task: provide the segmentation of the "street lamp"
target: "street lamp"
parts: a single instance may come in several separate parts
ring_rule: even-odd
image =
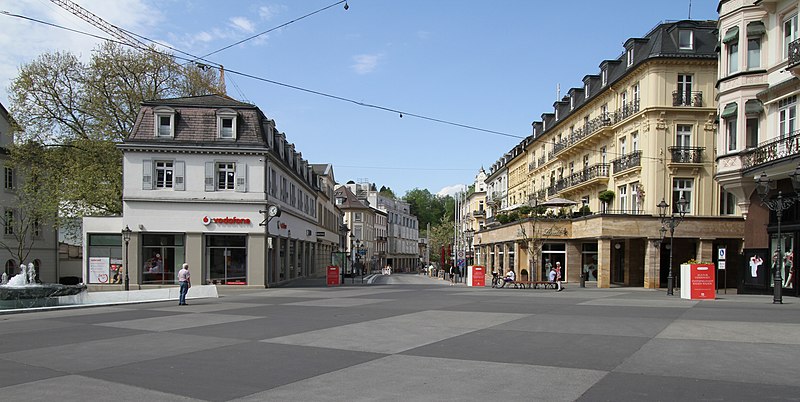
[[[673,295],[674,280],[673,271],[674,230],[681,223],[686,213],[686,207],[688,206],[688,202],[682,195],[677,203],[679,216],[676,219],[674,207],[670,212],[669,216],[666,215],[666,211],[669,206],[663,198],[658,205],[662,228],[659,230],[663,237],[668,229],[670,232],[670,247],[669,262],[667,284],[667,295]]]
[[[125,263],[124,270],[125,274],[124,279],[124,285],[125,291],[129,291],[129,256],[128,252],[129,246],[129,242],[131,238],[132,231],[127,224],[126,226],[122,231],[122,237],[124,241],[125,245]]]
[[[772,266],[773,272],[773,283],[774,291],[773,304],[782,304],[782,273],[784,265],[784,260],[782,250],[782,246],[781,223],[783,211],[789,209],[798,199],[797,195],[790,197],[784,197],[781,190],[779,190],[776,198],[770,199],[770,184],[772,180],[768,178],[766,174],[762,173],[756,180],[756,189],[761,199],[761,204],[765,206],[770,210],[776,212],[777,222],[777,267]],[[789,175],[791,182],[796,194],[800,193],[800,166],[798,166],[794,172]]]

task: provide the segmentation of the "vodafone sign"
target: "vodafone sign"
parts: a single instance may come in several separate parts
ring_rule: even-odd
[[[239,218],[235,216],[233,217],[220,217],[212,218],[206,215],[202,219],[202,223],[207,226],[211,223],[226,225],[251,224],[251,220],[248,218]]]

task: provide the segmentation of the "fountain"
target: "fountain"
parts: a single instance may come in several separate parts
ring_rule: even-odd
[[[45,284],[37,283],[36,278],[36,272],[33,263],[29,263],[28,266],[20,265],[20,272],[9,279],[6,273],[2,274],[0,285],[0,309],[13,308],[24,308],[54,306],[58,305],[58,296],[64,296],[75,295],[83,292],[86,288],[84,284],[75,285]]]

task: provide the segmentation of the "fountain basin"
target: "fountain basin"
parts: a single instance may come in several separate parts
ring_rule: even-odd
[[[53,284],[33,285],[29,284],[24,286],[14,286],[4,285],[0,286],[0,308],[23,308],[53,306],[58,305],[58,297],[76,295],[86,290],[86,285],[67,285]]]

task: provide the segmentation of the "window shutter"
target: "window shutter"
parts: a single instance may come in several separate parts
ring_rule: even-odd
[[[236,180],[235,191],[240,192],[247,192],[247,165],[243,163],[236,163]]]
[[[153,171],[152,160],[143,160],[142,163],[143,168],[142,189],[145,190],[152,190],[153,186],[153,181],[152,179],[153,175]]]
[[[185,191],[185,161],[175,161],[174,168],[175,169],[174,173],[174,190],[179,191]]]
[[[215,165],[214,162],[205,162],[205,191],[215,191],[214,169]]]

